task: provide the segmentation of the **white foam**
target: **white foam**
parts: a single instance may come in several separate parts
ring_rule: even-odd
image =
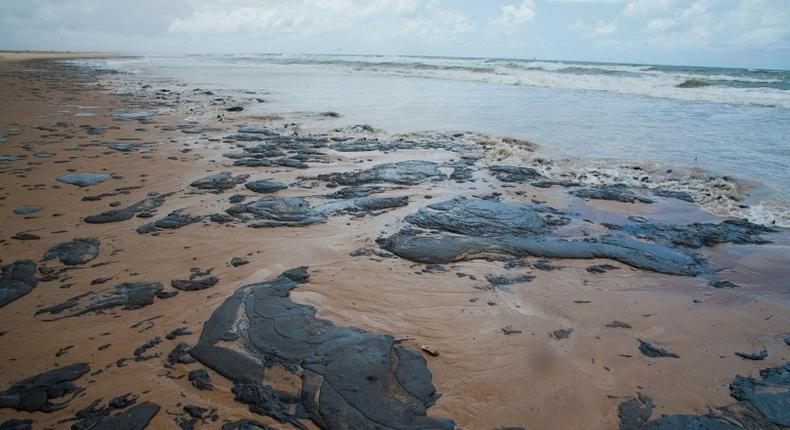
[[[391,56],[270,55],[246,55],[231,58],[253,63],[280,64],[292,66],[337,68],[362,73],[381,73],[428,78],[497,83],[501,84],[598,91],[676,99],[680,100],[790,108],[790,91],[769,87],[782,81],[778,78],[747,76],[749,71],[739,71],[728,74],[716,74],[696,73],[686,70],[659,69],[655,66],[542,61]],[[694,79],[717,82],[736,82],[766,85],[763,87],[751,88],[717,85],[694,88],[676,88],[688,79]]]
[[[612,160],[580,159],[566,159],[550,160],[537,155],[541,153],[514,149],[507,158],[489,159],[490,164],[501,164],[508,161],[531,167],[550,179],[558,181],[578,182],[582,185],[589,186],[624,184],[634,188],[641,188],[649,190],[658,189],[683,192],[690,194],[701,208],[711,214],[722,217],[742,218],[757,224],[786,228],[790,228],[790,207],[780,202],[772,200],[765,200],[745,205],[744,198],[757,184],[735,178],[712,175],[704,169],[694,168],[683,170],[655,163],[640,163]]]
[[[691,101],[770,107],[790,108],[790,91],[771,87],[783,81],[776,77],[767,77],[766,72],[739,70],[728,73],[702,73],[687,69],[677,70],[658,66],[496,59],[447,58],[441,57],[319,55],[239,54],[224,56],[200,56],[200,60],[207,63],[234,63],[254,68],[256,64],[312,68],[328,68],[355,73],[374,73],[429,78],[577,90],[598,91]],[[102,60],[102,67],[133,72],[144,66],[148,59],[142,58]],[[691,79],[716,83],[735,82],[754,84],[747,88],[723,85],[712,85],[694,88],[678,88],[677,85]]]
[[[287,67],[309,67],[313,68],[338,67],[350,73],[360,73],[355,69],[348,68],[351,63],[367,65],[364,72],[395,74],[442,79],[495,82],[514,85],[527,85],[615,92],[651,96],[739,104],[744,103],[790,107],[790,92],[768,88],[732,88],[712,86],[692,89],[681,89],[674,86],[692,75],[653,70],[646,66],[596,65],[577,63],[529,62],[519,70],[507,65],[508,60],[479,60],[377,56],[373,57],[282,56],[246,55],[231,57],[235,60],[257,62],[265,60],[268,67],[277,64]],[[515,147],[500,139],[475,134],[479,140],[490,139],[493,143],[487,152],[490,156],[489,162],[501,164],[507,160],[512,164],[520,163],[534,168],[550,179],[579,182],[586,185],[601,185],[621,183],[634,187],[688,192],[703,209],[717,216],[744,218],[755,223],[790,228],[790,207],[784,203],[772,200],[743,203],[743,199],[755,184],[714,175],[704,170],[696,168],[682,170],[664,165],[626,161],[586,159],[541,159],[528,147]],[[173,84],[173,79],[146,77],[145,68],[146,58],[102,61],[98,66],[128,72],[122,75],[105,77],[111,92],[145,94],[154,90],[144,90],[134,73],[145,75],[146,83],[158,82]],[[547,69],[559,70],[571,67],[594,68],[641,74],[635,75],[558,73]],[[211,109],[197,109],[184,115],[197,122],[202,116],[215,114]],[[216,57],[214,67],[228,66],[228,57]],[[413,67],[415,63],[434,65],[435,69]],[[495,68],[494,72],[479,72],[484,67]],[[482,68],[475,71],[468,69],[470,64]]]

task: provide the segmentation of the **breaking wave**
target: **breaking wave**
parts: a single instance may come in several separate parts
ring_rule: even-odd
[[[233,61],[250,65],[261,64],[330,68],[352,72],[368,72],[427,78],[485,82],[502,84],[610,92],[693,101],[771,107],[790,108],[790,71],[674,66],[572,62],[532,60],[394,56],[289,55],[267,54],[256,55],[208,56],[203,59],[225,62]],[[683,91],[692,87],[697,91]]]

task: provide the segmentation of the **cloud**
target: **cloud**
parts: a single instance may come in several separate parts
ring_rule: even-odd
[[[448,0],[27,0],[0,0],[0,48],[12,49],[106,50],[139,53],[310,52],[525,57],[542,56],[617,61],[667,62],[684,63],[701,61],[705,63],[790,68],[790,0],[504,0],[490,1]]]
[[[715,26],[717,34],[721,35],[721,44],[725,46],[735,46],[741,48],[754,48],[758,47],[771,48],[790,47],[790,6],[786,0],[741,0],[736,7],[723,13]]]
[[[614,4],[625,3],[629,0],[550,0],[550,2],[557,3],[565,3],[586,4]]]
[[[344,31],[365,31],[375,35],[387,32],[391,35],[410,37],[439,37],[467,32],[474,28],[474,22],[465,14],[445,8],[438,0],[272,0],[263,5],[254,2],[246,5],[231,4],[205,5],[185,15],[174,18],[166,30],[170,34],[180,34],[196,36],[218,34],[242,34],[250,36],[261,36],[285,33],[312,35]]]
[[[429,14],[403,20],[401,27],[392,29],[393,34],[397,34],[403,36],[411,36],[440,38],[447,35],[451,35],[467,33],[471,31],[475,28],[475,23],[466,15],[462,13],[442,8],[437,5],[429,4],[426,10]]]
[[[648,33],[681,33],[685,35],[689,35],[689,33],[706,34],[710,33],[710,25],[712,21],[709,11],[709,6],[704,2],[695,2],[685,8],[677,10],[672,16],[664,18],[655,18],[648,21],[646,29]]]
[[[193,13],[186,17],[177,17],[169,24],[168,33],[196,34],[225,34],[241,32],[272,31],[291,31],[301,26],[304,21],[304,17],[290,10],[281,10],[273,8],[259,7],[241,7],[229,9],[224,9],[217,7],[207,7]]]
[[[676,0],[633,0],[628,2],[628,3],[623,11],[623,14],[629,17],[640,17],[651,16],[669,10],[679,2]]]
[[[573,31],[586,38],[598,38],[610,36],[618,30],[618,24],[616,20],[608,22],[600,20],[593,25],[586,24],[582,21],[577,21],[568,28]]]
[[[509,4],[505,5],[500,8],[500,14],[493,21],[493,23],[511,26],[523,25],[525,23],[533,21],[535,17],[535,7],[534,0],[523,0],[519,5]]]
[[[650,46],[666,49],[697,50],[759,49],[790,49],[790,9],[786,0],[734,0],[728,3],[710,0],[630,0],[622,12],[622,16],[641,24],[643,38],[625,42],[633,45]]]

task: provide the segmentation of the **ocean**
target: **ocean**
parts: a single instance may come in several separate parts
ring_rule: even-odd
[[[448,58],[442,57],[246,54],[228,55],[145,56],[104,60],[91,60],[87,63],[126,72],[137,80],[164,86],[210,89],[260,95],[266,102],[255,105],[249,114],[330,111],[341,113],[338,124],[367,124],[390,132],[439,131],[466,131],[525,139],[540,145],[537,154],[550,159],[562,159],[568,168],[607,167],[616,170],[624,163],[639,163],[651,174],[687,172],[690,183],[702,177],[729,177],[740,184],[736,200],[718,206],[710,200],[707,207],[714,213],[748,218],[755,222],[790,227],[790,71],[486,58]],[[676,179],[675,188],[684,185]]]

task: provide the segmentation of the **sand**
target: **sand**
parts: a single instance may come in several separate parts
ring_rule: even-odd
[[[213,139],[256,119],[214,107],[224,118],[199,124],[220,130],[206,135],[185,134],[166,127],[184,124],[184,109],[165,109],[150,99],[108,94],[93,75],[77,75],[52,62],[30,62],[34,58],[64,58],[63,54],[2,54],[15,61],[0,63],[0,131],[11,132],[0,154],[23,154],[27,158],[0,164],[2,224],[0,228],[2,265],[27,258],[37,262],[49,247],[83,236],[101,239],[99,257],[54,281],[42,282],[29,294],[0,309],[0,390],[13,382],[59,366],[83,361],[105,372],[78,380],[86,391],[61,410],[47,414],[0,409],[0,422],[12,417],[33,419],[37,428],[66,426],[60,422],[97,399],[109,400],[127,392],[162,406],[149,428],[173,428],[185,404],[214,408],[220,419],[199,424],[199,428],[219,428],[223,422],[249,417],[277,428],[292,428],[249,411],[246,405],[233,401],[232,382],[209,370],[215,390],[195,390],[185,376],[188,371],[203,367],[199,363],[165,368],[162,362],[179,340],[194,344],[211,313],[240,286],[266,280],[292,267],[309,266],[313,278],[291,294],[294,301],[315,306],[321,318],[404,340],[401,345],[418,350],[425,345],[438,350],[439,356],[424,354],[434,384],[443,395],[428,414],[453,419],[460,429],[484,429],[513,425],[530,429],[563,428],[609,429],[618,428],[617,405],[641,392],[654,399],[658,414],[704,414],[709,408],[732,403],[727,386],[735,375],[756,375],[759,369],[783,364],[790,359],[790,347],[783,342],[790,326],[790,307],[786,282],[790,260],[787,233],[773,235],[773,245],[722,245],[701,250],[712,267],[725,268],[719,275],[744,286],[733,291],[710,288],[707,277],[682,277],[642,271],[605,260],[550,260],[562,270],[505,269],[502,261],[475,260],[446,264],[444,272],[402,259],[350,255],[360,248],[379,250],[374,239],[397,230],[406,216],[426,204],[455,196],[501,192],[507,200],[541,200],[561,210],[574,210],[597,224],[640,214],[669,222],[718,221],[690,203],[660,198],[655,205],[586,201],[568,195],[562,187],[543,189],[521,184],[506,188],[489,177],[461,184],[450,181],[395,188],[381,195],[410,197],[410,205],[375,216],[331,216],[325,224],[255,230],[238,223],[221,224],[205,221],[155,235],[136,233],[135,228],[179,208],[190,214],[222,213],[232,193],[254,195],[242,186],[220,194],[198,193],[187,184],[219,170],[251,175],[250,180],[271,178],[291,184],[300,176],[371,167],[379,163],[416,159],[446,163],[458,154],[439,150],[345,153],[326,150],[328,163],[311,163],[310,169],[234,167],[223,155],[235,145]],[[171,279],[185,279],[193,267],[211,268],[221,282],[207,290],[184,292],[136,310],[114,310],[45,322],[35,311],[79,295],[125,282],[149,280],[169,285]],[[151,192],[171,193],[153,219],[132,218],[118,223],[88,225],[82,218],[139,201]],[[185,325],[194,333],[156,346],[161,358],[133,362],[133,351],[146,341]],[[111,173],[111,180],[83,188],[56,182],[56,177],[73,171]],[[494,289],[486,280],[486,274],[529,273],[535,276],[531,281]],[[679,354],[679,359],[648,358],[637,351],[639,337]],[[113,121],[112,113],[162,110],[148,123]],[[333,190],[292,186],[276,195],[314,198]],[[102,142],[156,143],[128,154],[107,148]],[[764,361],[748,361],[734,355],[734,351],[757,351],[764,346],[769,354]],[[267,381],[278,386],[299,385],[286,373],[271,372]],[[14,215],[12,208],[36,204],[44,209],[32,215]],[[126,193],[91,201],[81,200],[123,187],[135,187]],[[587,266],[608,263],[619,268],[602,274],[588,273]],[[10,238],[21,231],[36,234],[41,239],[21,241]],[[568,339],[554,339],[550,333],[558,329],[574,329]],[[102,135],[88,135],[80,124],[106,128]],[[234,268],[228,262],[238,255],[250,263]],[[606,327],[614,320],[630,323],[631,329]],[[103,284],[91,285],[92,279],[112,277]],[[56,358],[57,350],[72,345],[70,350]],[[44,158],[33,155],[41,150],[54,155]],[[122,358],[130,359],[122,368],[115,364]],[[273,116],[270,123],[277,126],[284,122]],[[521,333],[503,334],[505,327]]]
[[[81,52],[59,51],[26,51],[0,50],[0,62],[23,62],[35,60],[54,60],[85,59],[108,58],[115,57],[123,55],[119,53],[97,52]]]

